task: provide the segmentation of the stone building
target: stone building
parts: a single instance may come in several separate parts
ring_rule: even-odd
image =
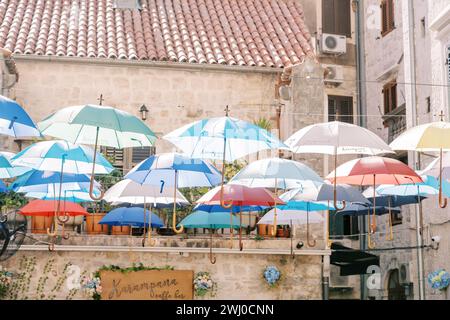
[[[365,87],[365,103],[368,128],[390,142],[406,129],[417,125],[440,120],[441,110],[445,115],[448,122],[449,106],[449,71],[448,58],[449,52],[450,4],[446,1],[416,0],[412,1],[372,0],[364,0],[364,29],[365,63],[364,67]],[[446,293],[432,290],[427,283],[426,276],[431,272],[441,268],[449,270],[448,251],[448,231],[449,209],[438,209],[436,196],[423,201],[421,206],[404,207],[401,215],[393,215],[394,241],[386,240],[387,228],[387,217],[378,218],[379,234],[375,241],[378,248],[389,249],[379,252],[381,262],[381,288],[367,291],[365,296],[380,299],[446,299]],[[438,155],[432,152],[419,154],[400,152],[395,156],[416,169],[423,169]],[[417,228],[421,214],[423,218],[422,234],[423,245],[430,246],[432,237],[437,235],[441,237],[441,243],[438,250],[427,247],[423,249],[416,249],[419,243]],[[419,268],[420,255],[423,255],[424,266]],[[418,271],[423,268],[423,272]]]
[[[148,110],[145,121],[159,137],[182,125],[202,118],[222,116],[228,104],[231,116],[250,121],[267,118],[283,140],[306,125],[335,119],[355,123],[359,122],[359,113],[356,58],[357,35],[355,3],[349,0],[260,0],[256,1],[216,0],[156,0],[134,1],[112,0],[56,0],[52,1],[0,0],[0,46],[7,58],[2,65],[3,79],[14,80],[13,84],[3,85],[1,93],[17,100],[30,114],[36,122],[62,107],[89,103],[110,105],[142,117],[141,110]],[[117,238],[74,237],[58,256],[56,267],[62,270],[65,263],[79,264],[87,256],[96,256],[85,269],[92,272],[100,263],[122,261],[140,261],[153,264],[161,260],[179,267],[186,267],[193,258],[182,258],[194,255],[199,268],[216,271],[227,290],[240,291],[242,284],[236,284],[242,273],[234,264],[252,264],[263,267],[260,252],[274,249],[272,263],[278,263],[294,278],[280,290],[265,294],[265,298],[317,299],[328,296],[327,284],[330,273],[329,259],[330,251],[325,246],[323,230],[320,226],[313,235],[319,241],[316,247],[299,250],[301,257],[289,258],[288,242],[268,241],[263,244],[249,242],[248,247],[258,250],[246,256],[233,255],[228,264],[211,266],[202,241],[186,244],[161,238],[161,247],[195,246],[199,249],[163,249],[157,252],[152,248],[142,250],[130,260],[122,253],[128,250],[127,241]],[[154,148],[136,148],[132,150],[103,150],[115,159],[115,165],[125,172],[151,153],[173,151],[173,146],[159,138]],[[359,298],[359,277],[338,277],[339,269],[331,266],[330,298]],[[330,171],[329,158],[313,155],[293,155],[285,152],[282,156],[307,162],[323,176]],[[246,285],[250,285],[249,295],[235,296],[239,298],[256,298],[263,288],[250,283],[260,276],[249,269],[244,272]],[[2,139],[0,149],[18,151],[33,141]],[[26,250],[38,250],[36,266],[39,271],[48,263],[45,247],[25,247]],[[218,261],[229,255],[225,245],[219,244]],[[347,246],[357,247],[358,241],[339,239]],[[9,264],[16,265],[25,254],[19,253]],[[7,68],[6,61],[15,62],[16,69]],[[20,74],[20,79],[7,76]],[[223,293],[219,297],[230,297]]]

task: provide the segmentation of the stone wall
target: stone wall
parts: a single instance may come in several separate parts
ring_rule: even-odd
[[[279,254],[219,253],[215,254],[217,260],[216,264],[211,264],[206,250],[202,253],[168,251],[156,252],[145,252],[139,251],[139,247],[132,247],[113,250],[109,247],[105,247],[106,250],[77,251],[76,246],[69,251],[48,252],[45,247],[37,251],[20,251],[10,259],[1,264],[9,270],[23,275],[24,279],[20,284],[26,286],[17,292],[17,299],[66,299],[70,293],[73,299],[86,299],[80,290],[74,290],[70,291],[72,282],[77,280],[80,275],[88,275],[104,265],[117,265],[123,268],[132,266],[133,263],[141,263],[146,266],[159,267],[170,266],[178,270],[191,270],[195,272],[208,271],[217,285],[217,291],[215,296],[206,296],[205,299],[265,299],[269,300],[280,299],[322,299],[321,275],[322,255],[298,255],[293,258],[287,254]],[[265,283],[262,277],[263,270],[270,265],[274,265],[281,271],[282,279],[277,287],[271,288]],[[126,243],[128,239],[122,238],[122,244]],[[246,248],[252,246],[247,243]]]

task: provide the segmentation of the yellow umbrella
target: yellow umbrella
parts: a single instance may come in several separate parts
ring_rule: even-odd
[[[443,121],[444,114],[441,111],[441,121],[429,123],[417,126],[410,129],[401,134],[398,138],[393,141],[389,146],[394,150],[401,150],[422,152],[431,151],[436,151],[440,152],[439,189],[439,206],[444,209],[447,205],[447,199],[443,199],[442,186],[442,161],[443,151],[450,151],[450,123]]]

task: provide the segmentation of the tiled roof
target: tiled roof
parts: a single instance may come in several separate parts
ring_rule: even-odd
[[[305,24],[302,8],[297,0],[142,0],[142,10],[113,9],[113,0],[0,0],[0,46],[18,54],[54,55],[59,56],[164,61],[248,66],[285,67],[300,62],[305,55],[313,56],[310,34]]]

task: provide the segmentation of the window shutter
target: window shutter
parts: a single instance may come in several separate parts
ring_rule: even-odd
[[[137,164],[149,157],[155,154],[155,147],[146,146],[144,147],[134,147],[132,150],[132,162],[133,164]]]
[[[336,31],[335,25],[336,27],[335,12],[335,0],[322,0],[322,29],[323,33],[326,33],[335,34],[337,30]]]
[[[340,35],[344,35],[348,37],[351,37],[351,27],[350,4],[350,0],[335,0],[335,23],[336,33]]]

